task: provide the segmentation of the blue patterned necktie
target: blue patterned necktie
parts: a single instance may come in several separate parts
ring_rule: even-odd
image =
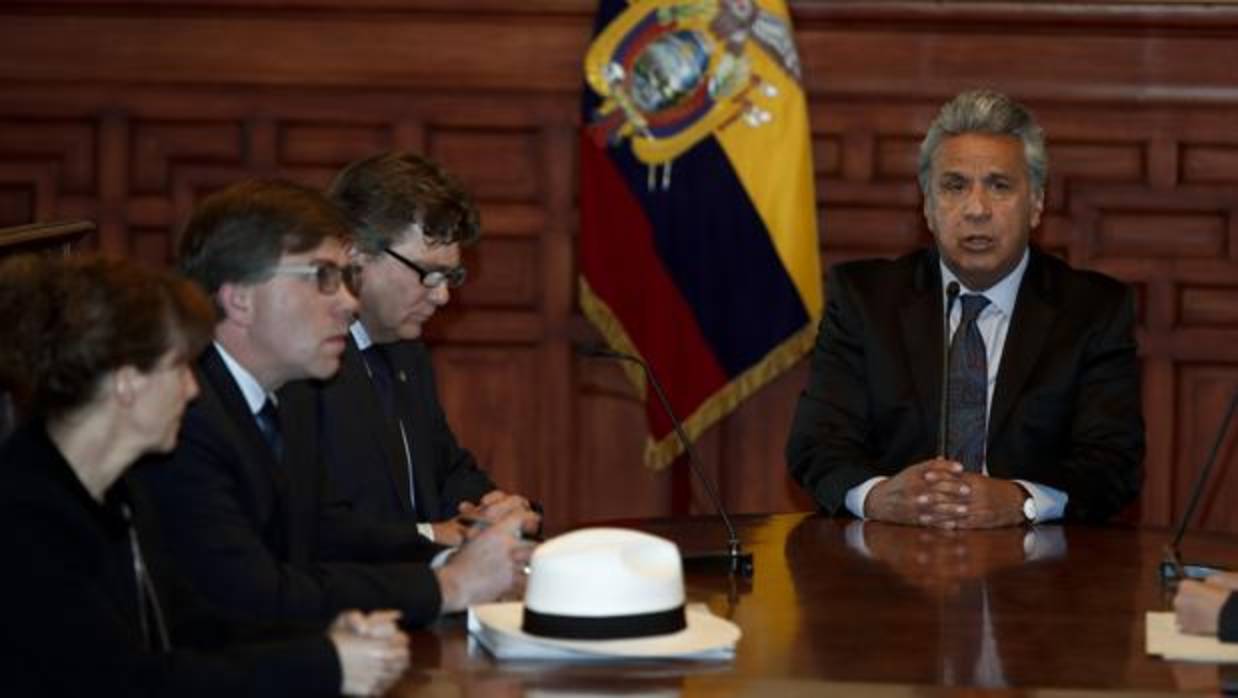
[[[276,405],[271,399],[267,398],[260,410],[254,415],[261,433],[277,463],[282,462],[282,440],[280,432],[278,413]]]
[[[980,473],[984,457],[987,432],[987,389],[988,375],[986,349],[976,321],[979,314],[990,302],[985,296],[976,294],[961,295],[962,316],[951,343],[949,355],[949,377],[947,451],[948,457],[961,463],[967,472]]]

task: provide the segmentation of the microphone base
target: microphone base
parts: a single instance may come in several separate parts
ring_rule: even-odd
[[[752,553],[729,551],[706,551],[694,553],[685,553],[681,555],[683,566],[686,571],[715,572],[724,572],[730,575],[751,579],[754,574],[754,563]]]

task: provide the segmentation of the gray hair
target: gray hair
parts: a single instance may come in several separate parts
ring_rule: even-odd
[[[1048,174],[1048,159],[1043,131],[1027,108],[1004,94],[990,90],[974,90],[961,93],[944,105],[932,123],[920,147],[918,166],[919,185],[926,196],[930,194],[930,178],[933,156],[943,139],[969,133],[981,133],[1016,137],[1022,141],[1031,186],[1036,193],[1043,194]]]

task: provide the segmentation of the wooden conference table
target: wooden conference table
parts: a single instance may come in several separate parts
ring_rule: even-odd
[[[756,573],[751,583],[739,583],[720,571],[687,571],[689,600],[707,602],[714,613],[734,620],[744,632],[732,663],[647,662],[593,665],[498,663],[469,640],[462,617],[447,618],[412,636],[413,666],[392,696],[464,696],[471,697],[619,695],[682,696],[776,696],[819,695],[893,696],[1065,695],[1214,693],[1218,684],[1218,667],[1167,662],[1144,653],[1144,612],[1167,609],[1168,599],[1156,572],[1167,532],[1119,527],[1056,526],[952,533],[799,514],[738,517],[736,522],[746,549],[754,553]],[[685,553],[717,547],[725,536],[717,519],[635,520],[625,524],[674,539]],[[1189,535],[1184,558],[1238,567],[1238,540]]]

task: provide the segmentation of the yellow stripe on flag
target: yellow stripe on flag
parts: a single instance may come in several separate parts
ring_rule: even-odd
[[[753,72],[778,90],[777,96],[772,99],[753,91],[753,103],[773,116],[769,122],[753,128],[739,118],[715,134],[771,236],[776,252],[798,291],[810,316],[816,321],[821,317],[823,305],[822,278],[818,248],[818,236],[812,155],[806,101],[798,84],[760,47],[750,41],[744,54],[752,63]],[[782,2],[760,2],[761,6],[782,17],[788,16]]]

